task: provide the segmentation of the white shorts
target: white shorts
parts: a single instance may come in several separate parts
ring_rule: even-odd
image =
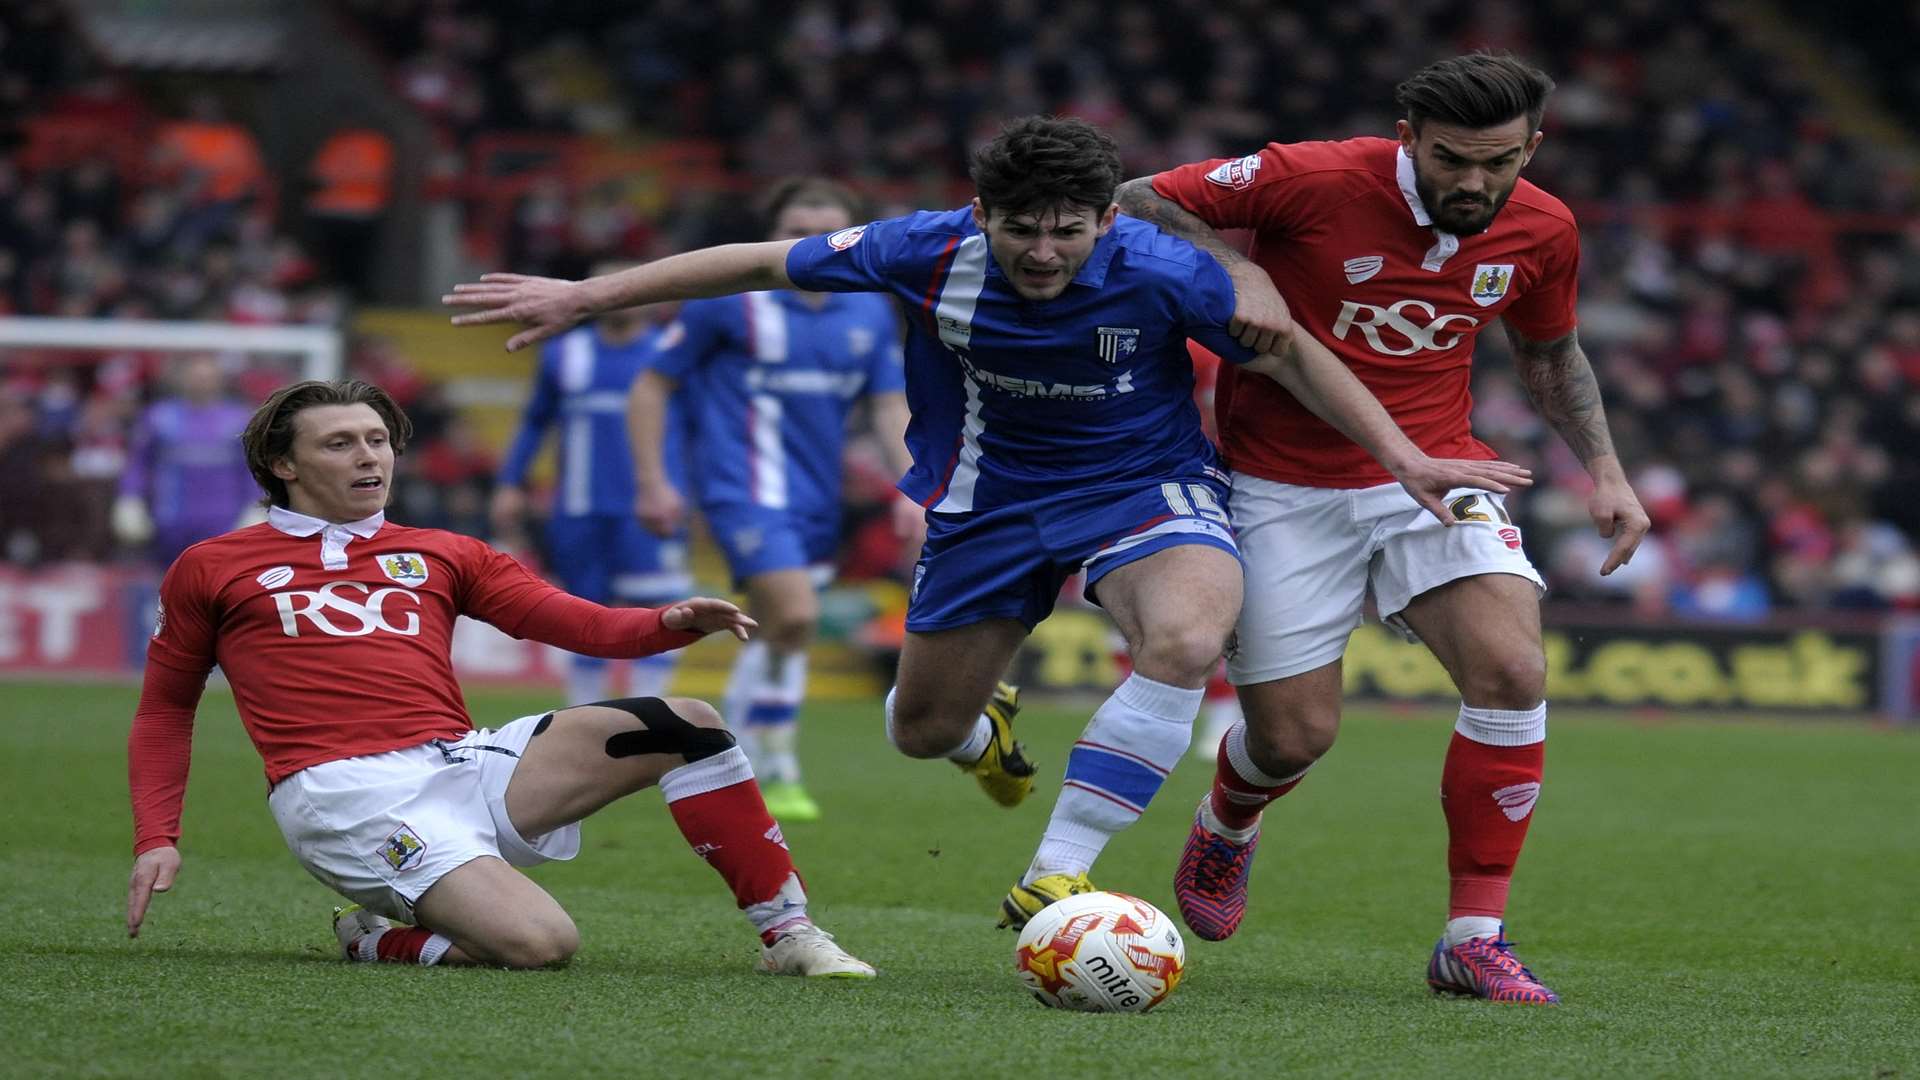
[[[1502,572],[1526,578],[1544,593],[1545,584],[1522,550],[1519,530],[1508,521],[1502,496],[1472,489],[1455,489],[1447,497],[1460,524],[1447,529],[1396,483],[1357,489],[1330,489],[1284,484],[1235,472],[1230,507],[1237,537],[1247,567],[1245,600],[1228,662],[1228,680],[1236,685],[1264,682],[1312,671],[1341,657],[1352,630],[1361,622],[1369,588],[1381,619],[1413,639],[1400,614],[1415,597],[1452,580]]]
[[[476,730],[456,742],[435,741],[406,749],[319,764],[283,779],[269,794],[268,804],[295,858],[321,883],[375,913],[413,922],[412,906],[438,879],[474,858],[494,855],[519,868],[574,857],[580,848],[580,825],[575,823],[530,839],[521,837],[508,819],[505,804],[507,786],[542,714],[519,718],[496,731]]]

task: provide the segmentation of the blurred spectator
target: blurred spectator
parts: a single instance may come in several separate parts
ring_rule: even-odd
[[[352,126],[335,130],[323,144],[308,167],[308,179],[315,185],[306,202],[307,221],[317,252],[337,282],[344,283],[365,297],[373,247],[391,196],[394,151],[390,138],[372,127]]]
[[[225,395],[225,377],[216,356],[201,354],[181,360],[173,373],[175,393],[148,406],[137,424],[113,511],[114,532],[125,544],[147,544],[152,563],[165,567],[191,544],[234,528],[261,495],[246,463],[240,440],[253,407]]]

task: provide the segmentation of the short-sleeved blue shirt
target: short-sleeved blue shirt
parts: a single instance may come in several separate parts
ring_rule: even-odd
[[[1194,472],[1216,461],[1192,400],[1193,378],[1186,342],[1191,336],[1235,363],[1252,358],[1225,330],[1234,308],[1233,283],[1219,263],[1200,249],[1147,223],[1120,215],[1061,295],[1039,303],[1021,298],[995,262],[969,208],[880,221],[797,242],[787,257],[787,274],[797,287],[810,290],[884,292],[907,310],[906,390],[913,417],[906,438],[915,463],[900,489],[934,512],[959,513]]]
[[[849,410],[862,395],[900,392],[904,387],[898,318],[885,298],[870,295],[828,296],[818,308],[792,291],[768,291],[686,302],[671,324],[650,341],[644,363],[679,382],[691,415],[697,487],[701,504],[745,504],[806,515],[838,515],[842,485],[842,460]]]

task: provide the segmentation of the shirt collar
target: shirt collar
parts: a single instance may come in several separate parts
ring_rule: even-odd
[[[1432,220],[1417,190],[1413,163],[1403,146],[1396,149],[1396,173],[1399,188],[1418,226],[1432,227]]]
[[[1403,146],[1396,149],[1396,172],[1399,188],[1418,226],[1430,228],[1436,240],[1425,254],[1422,264],[1424,270],[1435,273],[1442,271],[1446,263],[1459,251],[1460,241],[1458,237],[1435,226],[1417,190],[1413,162]]]
[[[336,524],[276,505],[269,508],[267,516],[268,523],[281,532],[297,537],[308,537],[319,533]],[[384,510],[363,519],[337,525],[342,529],[361,539],[372,538],[384,524]]]

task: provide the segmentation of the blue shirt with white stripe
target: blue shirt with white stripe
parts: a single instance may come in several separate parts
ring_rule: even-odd
[[[648,335],[626,345],[610,345],[589,323],[550,341],[541,347],[539,366],[520,424],[499,474],[499,483],[520,487],[550,428],[558,425],[560,433],[553,512],[557,515],[633,515],[635,492],[634,468],[627,421],[629,387],[646,362]],[[665,451],[668,473],[680,485],[685,480],[683,403],[676,398],[669,406]]]
[[[1036,303],[1020,296],[995,262],[969,208],[942,212],[925,211],[800,241],[789,252],[785,269],[796,286],[811,290],[888,292],[908,308],[907,392],[912,418],[906,438],[915,463],[900,490],[935,512],[967,512],[1099,487],[1193,473],[1217,461],[1192,400],[1193,376],[1186,341],[1190,336],[1234,363],[1252,358],[1225,330],[1236,302],[1230,277],[1212,256],[1148,223],[1120,215],[1060,296]]]
[[[781,289],[683,303],[677,318],[651,341],[646,363],[680,382],[689,404],[693,444],[699,455],[699,498],[703,504],[749,504],[810,515],[838,514],[842,487],[842,457],[849,412],[858,397],[904,390],[898,320],[889,302],[873,295],[827,295],[818,306],[794,292]]]

